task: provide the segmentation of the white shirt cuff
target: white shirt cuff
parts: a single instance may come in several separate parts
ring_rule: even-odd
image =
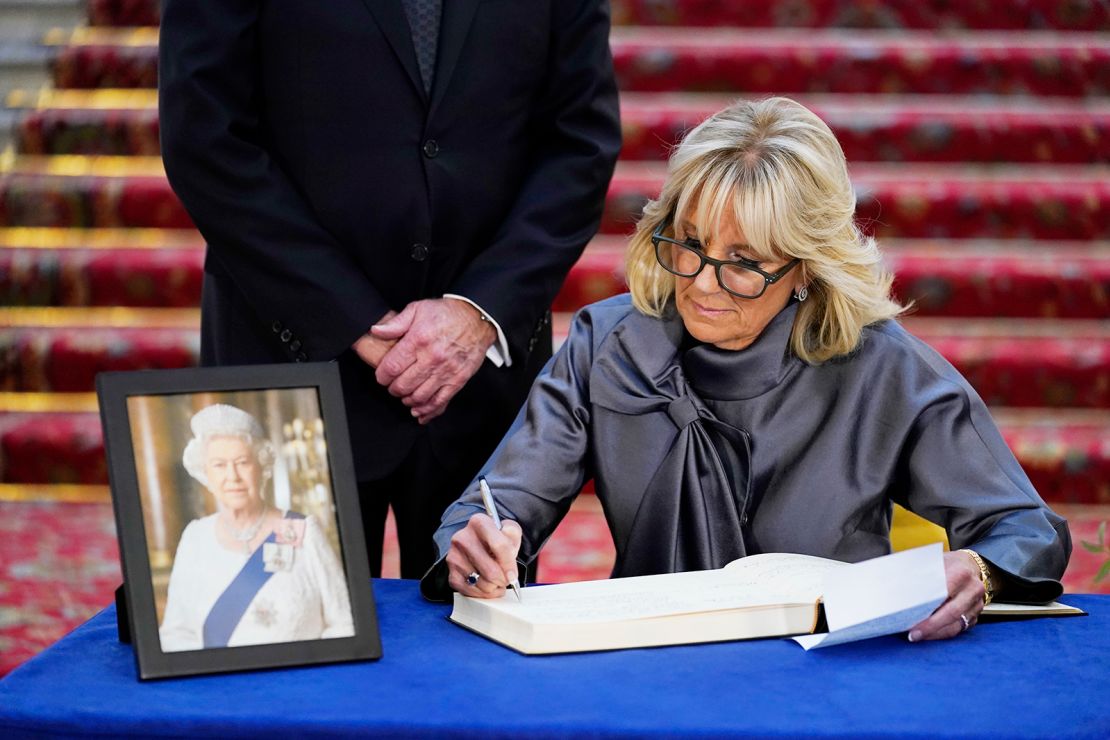
[[[442,297],[464,301],[479,311],[483,318],[495,328],[498,340],[487,349],[486,358],[497,367],[511,366],[511,358],[506,338],[498,322],[471,299],[455,294],[444,294]]]

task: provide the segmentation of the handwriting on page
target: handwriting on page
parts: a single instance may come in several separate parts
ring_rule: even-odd
[[[818,597],[813,589],[805,589],[804,593],[813,595],[798,598],[799,589],[786,586],[786,582],[764,582],[749,572],[734,573],[719,570],[621,579],[530,588],[524,604],[505,599],[491,603],[491,607],[509,614],[516,614],[530,621],[554,623],[585,623],[647,618],[694,612],[758,607],[786,603],[814,603]]]
[[[725,565],[724,572],[732,582],[747,588],[759,589],[769,595],[775,595],[782,601],[808,602],[815,601],[821,596],[824,580],[830,572],[843,568],[846,564],[828,559],[794,553],[770,553],[752,555]]]

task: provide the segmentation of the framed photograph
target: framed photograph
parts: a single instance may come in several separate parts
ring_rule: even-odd
[[[98,375],[97,386],[123,572],[127,621],[141,679],[378,658],[381,650],[338,370],[333,362],[110,373]]]

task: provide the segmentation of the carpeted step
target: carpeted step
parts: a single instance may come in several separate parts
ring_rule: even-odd
[[[1110,167],[1099,165],[976,166],[877,164],[853,165],[852,172],[859,199],[858,215],[865,228],[884,238],[955,238],[1110,239]],[[158,158],[57,156],[53,157],[18,157],[0,163],[0,226],[188,228],[192,222],[169,186]],[[603,233],[627,233],[640,213],[644,202],[658,193],[664,179],[664,163],[620,163],[609,190],[601,227]]]
[[[1103,318],[1110,315],[1110,242],[1071,242],[904,240],[890,239],[882,242],[888,266],[895,274],[895,292],[902,301],[914,301],[913,315],[958,317]],[[625,237],[601,236],[592,241],[567,278],[552,307],[557,311],[569,311],[627,290],[624,277]]]
[[[889,265],[896,275],[896,293],[904,300],[914,300],[914,315],[931,316],[1065,318],[1101,318],[1110,314],[1110,242],[1006,242],[886,240],[884,246]],[[16,228],[0,230],[0,303],[13,306],[109,306],[185,308],[198,306],[201,288],[204,242],[198,233],[186,230],[81,230]],[[626,290],[623,273],[626,238],[602,235],[594,240],[571,271],[553,306],[556,311],[570,311]]]
[[[61,156],[57,157],[18,157],[5,162],[0,158],[0,226],[176,228],[192,228],[192,222],[166,180],[160,157],[101,157]]]
[[[72,394],[0,393],[0,484],[55,484],[106,485],[108,480],[96,395],[91,393]]]
[[[199,356],[199,312],[194,309],[56,308],[0,309],[0,378],[0,390],[73,392],[93,390],[96,373],[107,371],[177,368],[195,366]]]
[[[1110,414],[1104,410],[1093,411],[1034,409],[992,409],[992,414],[999,426],[1007,443],[1038,491],[1047,502],[1074,504],[1110,504],[1110,421]]]
[[[0,394],[0,484],[106,484],[107,476],[101,444],[101,428],[94,394]],[[1110,413],[1104,410],[1014,409],[991,409],[1006,440],[1044,498],[1053,502],[1110,504],[1110,448],[1104,442],[1110,438]]]
[[[1103,34],[1062,32],[965,32],[939,36],[931,32],[902,31],[651,28],[615,28],[610,36],[619,86],[626,91],[741,91],[751,93],[829,93],[1028,94],[1077,97],[1104,96],[1110,91],[1110,45]],[[53,66],[55,88],[155,87],[157,78],[157,28],[109,29],[88,28],[49,37],[48,42],[59,47]]]
[[[1110,408],[1110,321],[1100,321],[930,319],[910,317],[903,322],[908,330],[931,345],[960,371],[989,405],[1017,407],[1062,407]]]
[[[121,27],[144,26],[158,26],[160,18],[160,0],[88,0],[88,19],[91,26],[112,26]]]
[[[1071,97],[1104,96],[1110,91],[1110,46],[1105,35],[1061,32],[977,32],[940,35],[931,32],[883,31],[650,28],[616,28],[611,39],[619,87],[625,91],[683,91],[690,92],[727,91],[786,94],[808,93],[969,94],[1067,96]]]
[[[1077,319],[1104,319],[1110,316],[1110,242],[959,241],[951,240],[883,240],[886,263],[895,275],[894,293],[904,302],[913,301],[911,315],[945,317]]]
[[[695,26],[730,26],[770,28],[827,28],[832,27],[882,29],[1011,29],[1018,30],[1049,29],[1103,31],[1110,30],[1110,7],[1102,0],[977,0],[973,2],[953,2],[949,0],[885,0],[881,2],[853,0],[809,0],[793,2],[768,2],[762,0],[612,0],[613,23],[623,25]]]
[[[198,233],[191,230],[59,229],[12,228],[0,230],[0,304],[12,306],[104,306],[187,308],[199,306],[205,243]]]
[[[1058,101],[1049,108],[1036,99],[997,98],[988,100],[950,96],[823,96],[804,96],[800,99],[830,124],[842,144],[849,161],[958,162],[1043,162],[1084,164],[1110,161],[1110,104],[1101,101],[1079,100]],[[9,105],[20,109],[14,134],[16,152],[33,155],[81,154],[157,156],[159,152],[157,98],[154,90],[111,90],[21,91],[9,97]],[[621,100],[623,143],[621,157],[626,160],[662,160],[684,132],[729,103],[736,96],[684,93],[625,93]]]
[[[1066,240],[1109,239],[1110,232],[1110,168],[1100,165],[1087,167],[1062,165],[1003,166],[915,165],[867,163],[850,167],[858,199],[857,216],[865,230],[884,238],[1012,238]],[[662,163],[620,163],[608,192],[601,230],[605,233],[628,233],[646,201],[659,193],[665,174]]]
[[[44,43],[58,49],[51,65],[54,86],[58,88],[155,88],[157,84],[157,54],[158,28],[140,27],[136,28],[78,28],[71,31],[58,29],[46,35]]]
[[[774,27],[909,29],[1047,29],[1101,31],[1110,30],[1110,10],[1104,0],[979,0],[975,2],[952,2],[948,0],[885,0],[881,3],[852,0],[808,0],[804,2],[770,3],[763,0],[667,0],[613,0],[611,6],[613,25],[713,26]],[[157,0],[89,0],[89,24],[99,26],[153,26],[159,23],[160,14]]]
[[[123,110],[70,109],[50,108],[46,109],[25,111],[19,114],[15,126],[14,147],[18,153],[40,155],[61,154],[160,156],[158,118],[157,109]]]
[[[1100,100],[1060,100],[1048,105],[1034,98],[981,98],[950,96],[890,96],[814,95],[798,97],[832,127],[850,162],[1040,162],[1086,164],[1110,161],[1110,104]],[[652,160],[665,159],[671,146],[678,143],[684,133],[734,99],[735,95],[680,93],[625,93],[621,95],[622,160]],[[47,142],[47,126],[69,133],[60,123],[35,120],[36,128],[19,139],[28,143]],[[118,135],[108,137],[113,146],[123,146]],[[126,145],[137,151],[144,139]]]
[[[988,403],[995,406],[1110,408],[1110,321],[932,319],[912,317],[905,320],[906,327],[951,361],[968,379]],[[198,356],[198,312],[186,309],[65,309],[8,308],[0,310],[0,355],[0,390],[84,392],[93,388],[95,374],[102,371],[194,366]],[[565,337],[569,317],[559,313],[556,328],[557,342]]]

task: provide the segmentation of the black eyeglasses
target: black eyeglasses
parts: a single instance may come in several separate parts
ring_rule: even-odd
[[[734,261],[717,260],[706,256],[699,241],[690,238],[681,241],[662,235],[667,222],[663,222],[651,237],[657,259],[661,266],[669,272],[678,276],[692,278],[700,274],[706,263],[714,267],[719,285],[727,292],[735,296],[748,299],[760,298],[768,286],[780,280],[802,260],[795,258],[774,273],[769,273],[761,269],[755,264],[744,260]]]

